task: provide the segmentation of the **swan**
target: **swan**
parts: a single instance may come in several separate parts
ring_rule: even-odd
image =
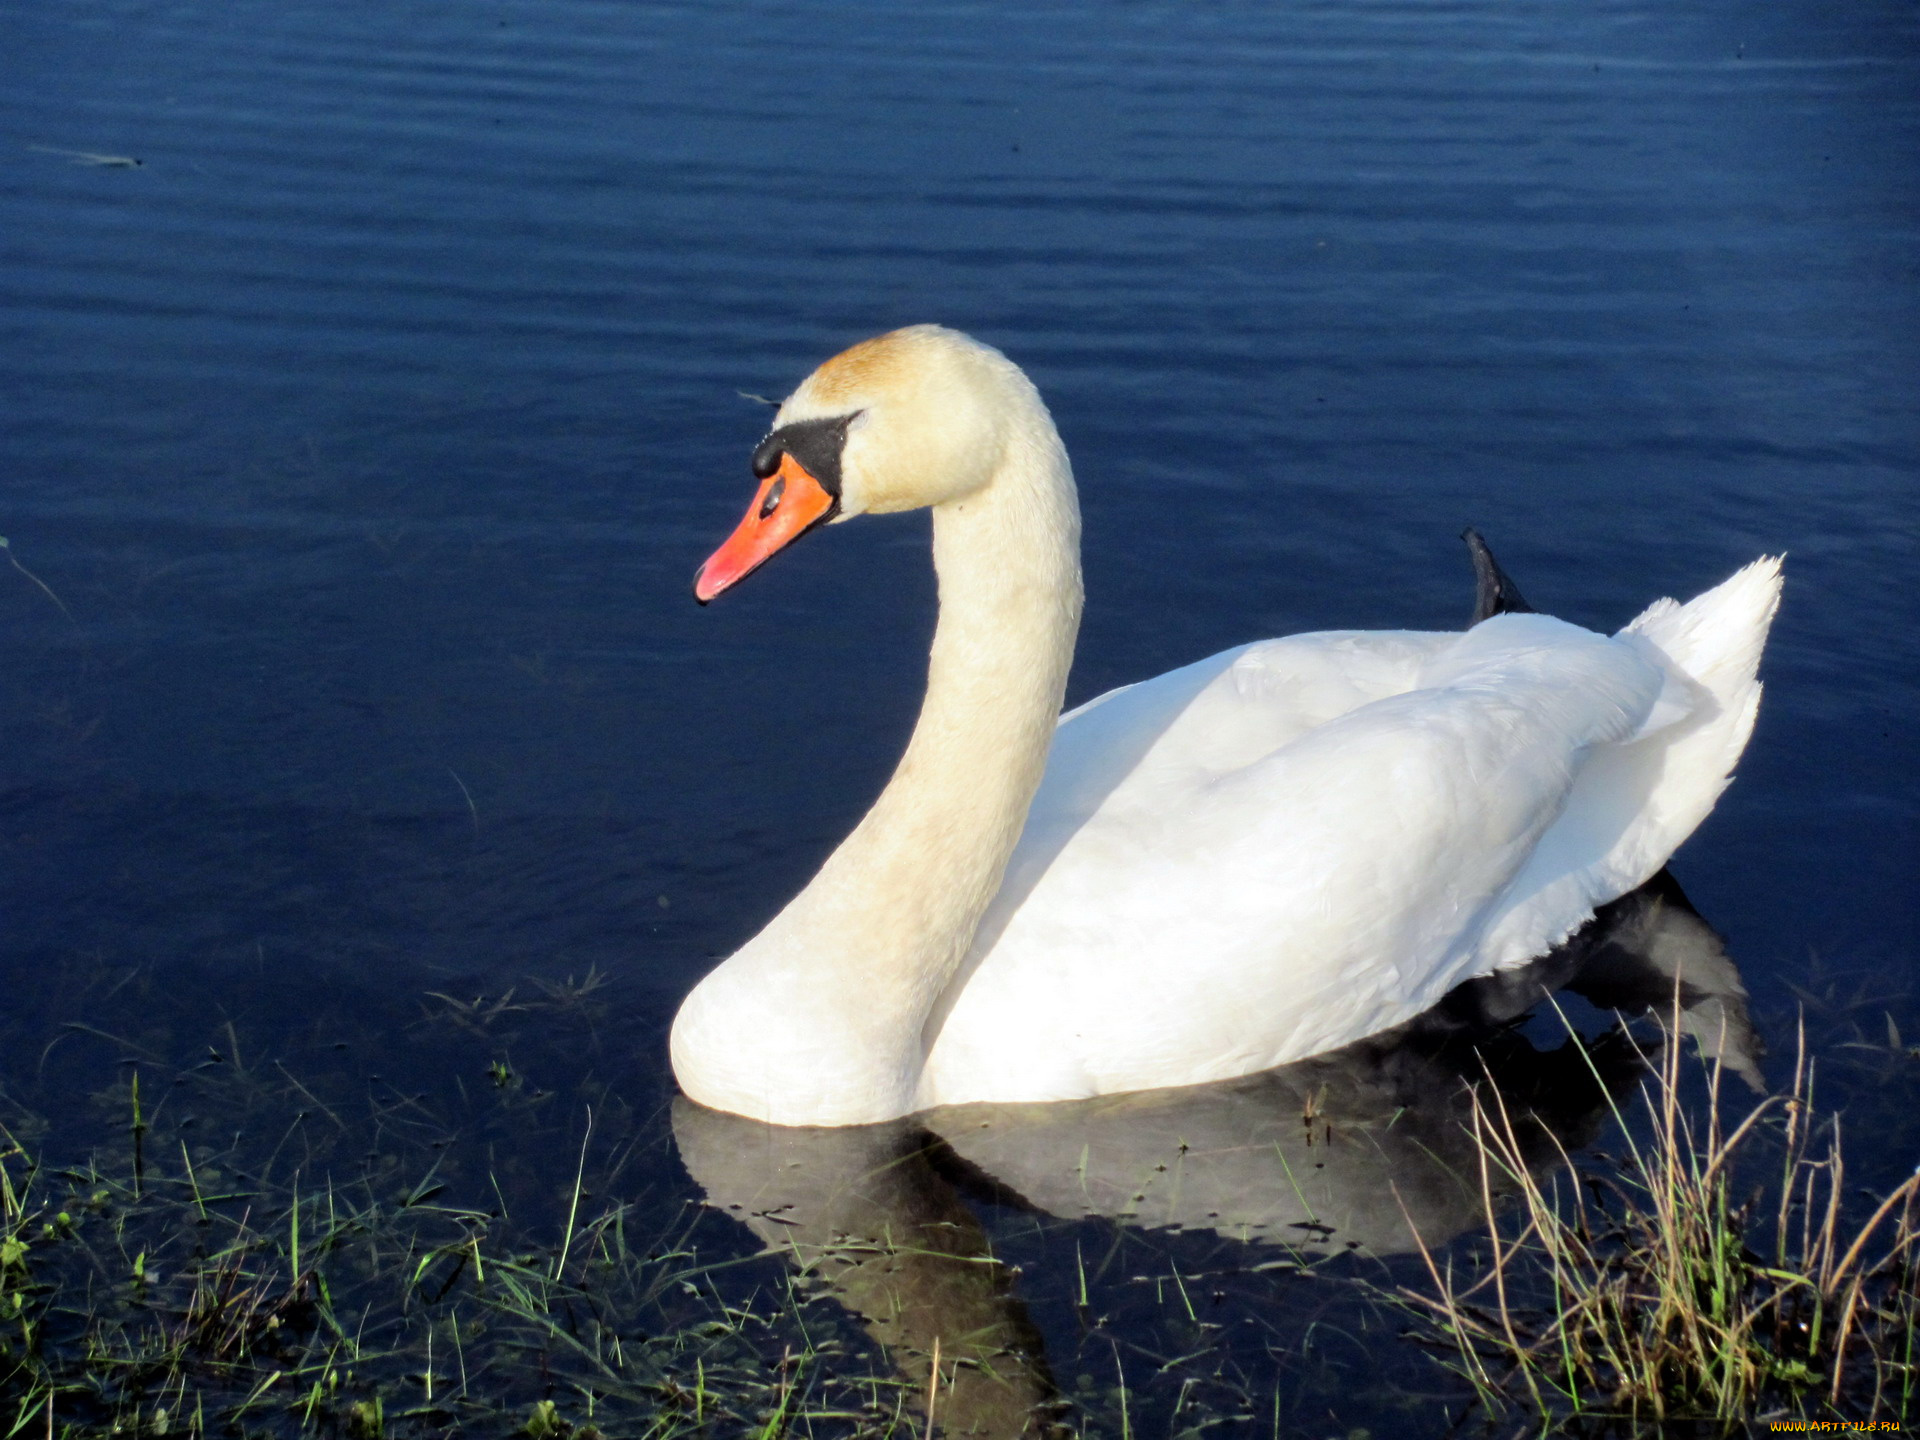
[[[671,1027],[671,1065],[686,1096],[708,1107],[790,1127],[879,1123],[942,1105],[1070,1100],[1227,1080],[1328,1051],[1410,1020],[1461,982],[1526,963],[1655,873],[1711,810],[1750,734],[1761,693],[1755,671],[1780,591],[1780,560],[1765,556],[1685,605],[1661,599],[1611,638],[1534,612],[1498,614],[1460,633],[1330,631],[1255,642],[1103,695],[1059,716],[1082,605],[1077,497],[1066,450],[1027,375],[998,351],[952,329],[921,324],[866,340],[821,364],[780,407],[751,464],[760,485],[740,525],[695,575],[695,598],[706,604],[810,530],[858,516],[930,507],[940,605],[923,706],[901,762],[873,806],[797,897],[689,993]]]

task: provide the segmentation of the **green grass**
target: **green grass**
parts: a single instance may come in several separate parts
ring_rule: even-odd
[[[469,1000],[429,995],[418,1019],[384,1010],[371,1039],[334,1025],[276,1032],[278,1060],[261,1060],[243,1025],[192,1012],[174,1027],[119,1025],[90,989],[61,1013],[87,1014],[0,1067],[0,1437],[189,1436],[914,1437],[990,1422],[1009,1433],[1114,1437],[1445,1432],[1471,1404],[1502,1434],[1567,1426],[1631,1434],[1694,1415],[1896,1416],[1912,1406],[1913,1190],[1862,1198],[1839,1161],[1839,1132],[1813,1108],[1811,1064],[1753,1119],[1723,1127],[1716,1083],[1666,1053],[1640,1110],[1618,1113],[1624,1155],[1541,1169],[1539,1125],[1491,1103],[1477,1115],[1484,1189],[1501,1215],[1486,1235],[1399,1260],[1246,1243],[1202,1228],[1174,1232],[1022,1212],[921,1187],[906,1230],[791,1243],[767,1253],[736,1217],[694,1199],[643,1068],[621,1071],[637,1105],[599,1077],[598,1034],[631,1044],[589,980]],[[1874,1027],[1842,1027],[1821,1054],[1854,1078],[1849,1103],[1879,1103],[1882,1152],[1912,1094],[1913,1057]],[[1422,1343],[1406,1344],[1406,1290],[1420,1293]],[[1308,1101],[1302,1124],[1341,1123]],[[120,1019],[160,1014],[144,994]]]
[[[51,1435],[438,1436],[926,1436],[931,1408],[944,1435],[1003,1423],[1044,1435],[1285,1434],[1347,1399],[1374,1346],[1394,1344],[1395,1317],[1351,1280],[1353,1257],[1278,1259],[1207,1231],[1176,1234],[945,1201],[903,1216],[895,1233],[765,1249],[737,1216],[703,1203],[676,1156],[660,1078],[603,980],[397,996],[305,981],[266,989],[251,966],[229,993],[237,1014],[208,1003],[220,986],[74,962],[39,970],[0,1007],[0,1128],[9,1260],[0,1284],[0,1440]],[[1427,1392],[1394,1402],[1438,1414]]]
[[[59,1131],[29,1114],[0,1140],[7,1264],[0,1286],[0,1438],[52,1435],[605,1436],[900,1437],[966,1433],[1109,1436],[1293,1433],[1294,1409],[1308,1396],[1345,1394],[1369,1347],[1395,1344],[1391,1315],[1350,1280],[1361,1261],[1297,1256],[1285,1263],[1206,1231],[1167,1236],[1099,1222],[1002,1215],[987,1229],[956,1200],[894,1233],[763,1252],[733,1217],[688,1199],[656,1116],[624,1109],[604,1091],[568,1125],[554,1100],[480,1045],[467,1051],[469,1109],[440,1114],[434,1101],[244,1062],[245,1046],[225,1031],[213,1056],[175,1069],[147,1057],[91,1096],[88,1108],[112,1122],[84,1165],[50,1164]],[[1030,1305],[1050,1320],[1046,1345],[1024,1318]]]
[[[561,1224],[520,1223],[507,1205],[512,1179],[462,1171],[451,1145],[410,1100],[380,1108],[371,1127],[318,1102],[293,1110],[306,1087],[286,1076],[278,1086],[224,1058],[191,1118],[141,1100],[142,1073],[129,1073],[111,1096],[124,1118],[123,1138],[80,1166],[54,1167],[13,1129],[0,1129],[0,1437],[242,1434],[623,1436],[845,1434],[880,1437],[916,1433],[918,1398],[833,1306],[809,1295],[781,1266],[718,1244],[704,1257],[695,1232],[727,1225],[688,1202],[662,1231],[659,1209],[589,1197],[591,1131],[582,1126],[576,1167],[557,1186]],[[195,1139],[221,1121],[280,1107],[302,1116],[271,1142]],[[349,1158],[346,1144],[384,1124],[386,1148]],[[299,1133],[318,1119],[321,1142]]]
[[[1510,1181],[1521,1203],[1489,1222],[1480,1264],[1427,1253],[1428,1286],[1404,1290],[1489,1415],[1519,1418],[1541,1432],[1654,1433],[1682,1419],[1734,1426],[1767,1416],[1860,1421],[1901,1421],[1920,1410],[1920,1359],[1914,1338],[1920,1314],[1920,1170],[1865,1202],[1849,1191],[1839,1118],[1819,1113],[1803,1029],[1790,1084],[1730,1124],[1718,1065],[1707,1065],[1701,1104],[1683,1099],[1690,1080],[1677,1045],[1668,1045],[1641,1091],[1642,1114],[1615,1113],[1621,1156],[1567,1161],[1542,1179],[1523,1164],[1513,1117],[1494,1099],[1473,1112],[1484,1187]]]
[[[836,1432],[883,1436],[909,1432],[914,1400],[886,1366],[873,1364],[792,1284],[729,1301],[716,1276],[739,1260],[706,1263],[667,1235],[636,1248],[626,1207],[614,1205],[582,1219],[556,1246],[532,1247],[495,1213],[441,1203],[429,1176],[397,1196],[374,1184],[236,1185],[217,1155],[149,1163],[142,1185],[97,1166],[51,1172],[10,1138],[0,1145],[5,1211],[0,1309],[0,1434],[298,1434],[516,1433],[550,1436],[804,1433],[830,1419]],[[632,1323],[642,1314],[668,1323],[652,1334]]]

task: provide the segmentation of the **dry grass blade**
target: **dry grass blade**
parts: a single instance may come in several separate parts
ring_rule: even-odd
[[[1902,1419],[1920,1381],[1914,1365],[1920,1171],[1887,1194],[1850,1230],[1839,1125],[1829,1120],[1823,1158],[1808,1155],[1817,1127],[1803,1036],[1789,1094],[1764,1099],[1730,1128],[1724,1126],[1718,1064],[1710,1062],[1698,1115],[1691,1109],[1678,1044],[1668,1044],[1643,1089],[1642,1139],[1618,1116],[1627,1157],[1614,1174],[1561,1157],[1550,1184],[1526,1166],[1517,1119],[1496,1093],[1476,1101],[1472,1115],[1483,1202],[1493,1216],[1494,1174],[1505,1176],[1518,1198],[1512,1215],[1487,1222],[1491,1251],[1486,1271],[1464,1285],[1421,1243],[1419,1249],[1433,1293],[1401,1292],[1460,1355],[1460,1367],[1490,1413],[1525,1409],[1549,1427],[1586,1419],[1646,1427],[1684,1418],[1736,1423],[1765,1414],[1857,1422]],[[1770,1265],[1755,1255],[1757,1202],[1740,1194],[1758,1152],[1778,1143],[1783,1150]],[[1485,1286],[1493,1290],[1495,1314],[1476,1320],[1467,1302]]]

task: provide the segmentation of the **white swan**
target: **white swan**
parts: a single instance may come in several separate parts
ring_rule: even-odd
[[[923,709],[900,766],[871,810],[795,900],[688,995],[672,1027],[672,1065],[688,1096],[711,1107],[785,1125],[860,1125],[939,1105],[981,1101],[1050,1101],[1227,1079],[1332,1049],[1415,1016],[1460,982],[1535,957],[1654,872],[1710,811],[1750,733],[1761,691],[1754,674],[1779,592],[1779,561],[1763,558],[1685,606],[1662,599],[1611,639],[1538,614],[1499,615],[1462,633],[1329,632],[1254,643],[1100,697],[1057,721],[1081,607],[1076,488],[1047,408],[1023,373],[997,351],[950,330],[921,325],[871,339],[822,364],[782,406],[753,463],[763,483],[743,522],[695,579],[703,604],[813,526],[853,516],[931,506],[940,606]]]

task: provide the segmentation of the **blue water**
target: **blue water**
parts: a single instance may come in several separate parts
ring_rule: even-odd
[[[72,0],[0,11],[0,526],[33,577],[0,565],[0,997],[12,995],[6,1075],[108,989],[61,990],[62,975],[137,973],[177,1005],[249,1016],[347,994],[365,1023],[404,1025],[420,992],[606,972],[627,1008],[615,1069],[665,1094],[662,1030],[677,996],[781,906],[872,799],[911,724],[933,612],[924,517],[866,521],[811,540],[710,610],[691,603],[691,571],[738,517],[766,410],[819,359],[876,330],[933,319],[994,342],[1029,370],[1054,409],[1082,486],[1089,604],[1070,701],[1253,637],[1331,626],[1457,627],[1471,600],[1460,527],[1478,525],[1535,605],[1610,630],[1659,594],[1692,595],[1762,551],[1790,554],[1760,722],[1737,782],[1673,867],[1776,1017],[1816,969],[1914,989],[1920,602],[1920,20],[1910,6],[1446,0],[1298,4],[635,4],[518,0],[383,4]]]

